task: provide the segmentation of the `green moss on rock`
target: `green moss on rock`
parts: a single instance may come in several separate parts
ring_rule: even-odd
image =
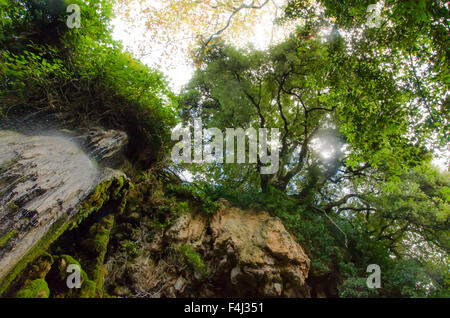
[[[97,285],[94,281],[90,280],[86,280],[82,285],[80,293],[80,298],[96,298],[100,295],[97,294]]]
[[[73,229],[83,222],[84,219],[94,212],[98,211],[103,205],[105,201],[108,201],[110,197],[110,189],[113,182],[114,178],[103,182],[96,187],[94,191],[87,200],[83,203],[82,207],[75,217],[73,221],[70,226],[70,229]]]
[[[44,279],[46,275],[49,271],[54,262],[54,260],[53,256],[48,253],[45,253],[39,257],[33,262],[29,266],[27,271],[24,276],[28,279],[34,280],[40,278]]]
[[[26,284],[24,288],[17,292],[16,297],[19,298],[48,298],[50,294],[50,291],[47,282],[43,279],[36,279]]]
[[[82,207],[75,217],[73,221],[70,226],[70,229],[73,229],[83,222],[83,220],[93,213],[99,210],[103,207],[104,203],[112,199],[117,201],[118,212],[122,212],[125,206],[126,202],[126,197],[130,188],[132,188],[132,184],[129,181],[125,182],[125,178],[122,176],[118,177],[114,177],[99,184],[87,200],[83,203]]]
[[[59,280],[63,281],[65,282],[69,273],[67,273],[67,267],[72,264],[78,265],[80,269],[81,283],[81,288],[76,288],[70,289],[66,292],[57,295],[58,297],[83,298],[91,298],[100,297],[101,293],[97,289],[97,284],[92,280],[90,280],[88,275],[83,269],[79,261],[73,257],[69,255],[62,255],[58,257],[60,261],[59,263],[58,274]]]
[[[2,295],[11,283],[17,276],[21,272],[25,269],[27,265],[45,252],[49,248],[50,244],[54,242],[67,228],[69,224],[66,222],[68,217],[66,216],[62,217],[51,226],[49,230],[30,250],[14,267],[0,282],[0,295]]]
[[[90,254],[95,255],[95,258],[92,263],[88,266],[87,270],[89,275],[95,283],[99,294],[103,294],[103,289],[104,277],[106,276],[107,272],[103,265],[108,245],[110,238],[111,231],[113,227],[115,218],[114,215],[107,215],[101,219],[98,223],[93,224],[90,229],[91,238],[87,240],[85,244],[89,250]]]
[[[98,211],[103,207],[104,203],[112,199],[116,201],[118,213],[123,209],[125,204],[124,201],[132,184],[122,176],[118,177],[114,177],[99,184],[90,196],[83,204],[79,212],[73,216],[70,220],[68,215],[63,216],[54,223],[47,232],[28,252],[0,282],[0,295],[3,294],[14,280],[27,266],[31,262],[48,250],[49,246],[68,229],[76,228],[87,217],[92,213]],[[0,238],[0,247],[6,245],[9,240],[17,234],[17,230],[12,231]],[[101,235],[95,240],[99,247],[103,247],[106,238]],[[104,270],[99,269],[96,273],[103,273],[95,276],[104,277]],[[100,257],[103,263],[106,248]],[[98,283],[102,281],[99,277]],[[95,264],[98,264],[97,259]]]
[[[5,234],[4,236],[0,237],[0,248],[6,245],[10,239],[14,237],[18,232],[18,230],[16,229]]]
[[[176,250],[180,252],[185,257],[186,261],[192,268],[195,271],[206,276],[209,274],[209,271],[203,260],[200,255],[196,252],[192,246],[188,244],[186,244],[179,246],[175,247]]]

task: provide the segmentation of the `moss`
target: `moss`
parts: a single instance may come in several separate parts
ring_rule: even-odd
[[[52,264],[54,263],[54,259],[53,256],[48,253],[44,253],[44,254],[37,258],[32,264],[25,276],[28,278],[35,279],[41,278],[43,279],[51,268]]]
[[[45,252],[49,247],[68,227],[69,223],[66,223],[67,219],[67,215],[62,217],[53,224],[47,232],[14,267],[0,282],[0,295],[2,295],[6,289],[18,274],[25,269],[27,265]]]
[[[88,199],[83,203],[82,207],[75,217],[73,221],[70,226],[70,230],[76,228],[86,218],[92,213],[97,211],[103,206],[104,202],[109,200],[110,195],[109,190],[113,182],[114,178],[103,182],[98,185]]]
[[[80,294],[80,298],[95,298],[98,296],[97,293],[97,285],[94,281],[90,280],[86,280],[83,284],[81,288]]]
[[[99,254],[103,252],[106,248],[109,240],[110,228],[105,227],[105,224],[101,222],[93,224],[90,229],[90,233],[92,236],[92,238],[88,240],[89,241],[85,244],[89,247],[91,253],[94,254]]]
[[[120,197],[120,192],[124,185],[125,180],[123,176],[120,177],[116,179],[117,186],[115,190],[114,189],[113,198],[115,198],[116,199]]]
[[[121,202],[118,207],[119,214],[123,214],[124,211],[127,204],[127,198],[124,198]]]
[[[133,257],[137,257],[139,253],[139,247],[135,242],[131,241],[126,241],[124,244],[125,251],[126,251],[129,256]]]
[[[8,208],[10,212],[15,212],[19,210],[19,208],[15,202],[13,201],[12,201],[8,204]]]
[[[208,269],[204,263],[200,255],[194,250],[192,246],[188,244],[186,244],[179,246],[175,247],[176,250],[182,253],[182,254],[185,258],[187,262],[192,268],[195,271],[204,275],[208,275],[209,274],[209,270]]]
[[[107,215],[98,222],[91,226],[90,231],[92,238],[87,241],[86,245],[88,248],[90,253],[97,255],[92,263],[88,268],[89,275],[95,283],[99,294],[103,294],[103,289],[104,277],[106,276],[107,272],[103,266],[106,253],[110,237],[110,234],[114,224],[114,215]]]
[[[125,200],[130,188],[132,188],[132,184],[129,182],[125,182],[125,177],[119,176],[121,177],[114,177],[99,184],[87,200],[83,203],[82,207],[75,217],[69,229],[74,229],[80,224],[91,214],[99,210],[103,207],[104,203],[111,200],[111,199],[118,200],[118,212],[122,212],[125,207],[126,202]]]
[[[100,296],[98,291],[96,281],[90,280],[88,275],[83,269],[80,263],[76,259],[69,255],[62,255],[58,257],[63,260],[62,266],[59,270],[59,278],[64,282],[67,278],[67,272],[66,270],[68,265],[73,264],[77,264],[80,268],[81,282],[81,289],[71,289],[68,294],[64,294],[60,296],[67,297],[94,298]]]
[[[64,271],[67,266],[67,265],[74,264],[80,266],[81,269],[81,264],[76,259],[69,255],[62,255],[58,257],[63,260],[64,260]]]
[[[18,233],[18,229],[16,229],[14,230],[9,232],[4,235],[5,236],[0,237],[0,248],[6,245],[11,238],[12,238]]]
[[[82,285],[89,280],[87,273],[84,271],[79,261],[76,260],[76,259],[69,255],[61,255],[60,257],[64,262],[63,266],[60,270],[60,277],[62,280],[66,280],[67,275],[67,271],[66,270],[68,265],[74,264],[79,266],[80,268],[81,282]]]
[[[47,282],[43,279],[37,279],[30,282],[22,289],[15,295],[15,297],[20,298],[48,298],[50,294],[50,291]]]
[[[119,198],[124,199],[132,185],[122,177],[122,181],[116,181],[121,178],[112,178],[98,185],[90,197],[84,202],[82,207],[79,212],[72,218],[73,222],[68,220],[68,215],[63,216],[53,224],[47,232],[14,267],[0,282],[0,295],[2,295],[17,276],[20,273],[25,269],[28,264],[44,253],[57,238],[68,229],[71,229],[78,226],[85,218],[93,212],[98,211],[106,201],[110,200],[111,195],[114,194]],[[7,242],[13,235],[9,233],[7,236],[2,237],[1,242]],[[120,191],[116,189],[120,187]]]

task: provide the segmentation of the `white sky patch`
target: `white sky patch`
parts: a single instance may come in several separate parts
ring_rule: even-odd
[[[190,171],[186,170],[182,170],[182,171],[178,173],[182,180],[186,182],[192,182],[194,180],[194,176]]]
[[[126,21],[119,15],[112,20],[113,28],[113,39],[122,42],[125,49],[141,60],[145,64],[151,67],[156,67],[162,71],[168,78],[170,86],[175,92],[179,92],[183,85],[187,84],[193,74],[195,69],[189,57],[186,53],[188,51],[189,41],[185,36],[183,31],[173,37],[174,39],[170,44],[179,48],[168,56],[167,47],[148,37],[148,31],[145,26],[145,21],[136,21],[132,24]],[[258,9],[259,18],[257,23],[252,26],[253,30],[253,35],[243,39],[233,38],[230,43],[239,47],[243,47],[250,44],[257,49],[263,50],[267,48],[272,44],[280,42],[293,30],[294,26],[279,26],[274,24],[275,17],[281,15],[282,11],[282,6],[288,1],[284,0],[272,0],[262,9]],[[133,11],[138,17],[139,6],[135,1],[130,14],[133,18]],[[156,7],[161,6],[161,0],[148,0],[152,7]],[[277,5],[278,9],[274,6],[274,2]]]
[[[433,153],[433,157],[432,164],[438,168],[441,172],[445,171],[449,171],[450,167],[450,147],[446,147],[448,148],[443,150],[434,149]]]

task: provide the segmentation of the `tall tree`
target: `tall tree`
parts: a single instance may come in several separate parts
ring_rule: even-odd
[[[344,165],[357,169],[358,165],[367,163],[374,166],[383,165],[394,171],[406,163],[418,158],[421,150],[412,146],[411,142],[405,137],[407,133],[409,107],[405,90],[396,82],[394,69],[383,68],[379,59],[375,55],[362,60],[352,55],[339,34],[334,33],[325,42],[317,36],[299,39],[295,36],[265,52],[250,50],[238,50],[228,46],[217,45],[209,50],[203,58],[208,64],[199,69],[184,93],[180,103],[186,117],[202,116],[209,125],[224,129],[228,127],[279,128],[281,132],[280,157],[280,169],[274,175],[259,175],[260,185],[264,191],[270,185],[282,191],[295,190],[300,196],[302,187],[308,186],[303,181],[308,170],[317,167],[322,171],[315,181],[316,187],[320,187]],[[331,138],[329,144],[334,154],[330,160],[321,160],[314,153],[313,141],[317,139],[323,142]],[[342,152],[344,144],[348,147],[346,152]],[[261,161],[254,168],[258,171]],[[225,163],[224,171],[228,169]]]
[[[428,144],[439,147],[446,146],[449,140],[449,129],[450,99],[448,93],[450,82],[450,10],[447,2],[439,0],[392,0],[378,1],[374,8],[374,1],[334,0],[323,0],[311,1],[289,0],[285,10],[285,19],[293,21],[307,20],[311,25],[330,25],[347,35],[347,41],[352,44],[353,54],[361,59],[377,56],[385,68],[394,65],[397,69],[396,79],[409,93],[408,101],[414,105],[410,109],[412,116],[410,120],[410,130],[417,140],[427,139]]]
[[[140,0],[126,1],[119,0],[115,8],[115,12],[118,18],[125,22],[130,33],[135,37],[137,32],[144,29],[143,38],[136,37],[137,45],[141,56],[161,57],[161,63],[167,64],[177,55],[183,55],[185,59],[180,62],[192,61],[187,57],[201,42],[205,48],[212,44],[219,38],[225,39],[235,44],[246,40],[254,31],[254,25],[259,23],[260,18],[268,14],[273,19],[282,12],[281,5],[285,0],[175,0],[165,1],[160,0],[152,1]]]

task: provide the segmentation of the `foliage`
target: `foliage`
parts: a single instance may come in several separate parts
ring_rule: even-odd
[[[450,213],[449,198],[447,193],[450,185],[450,175],[446,173],[440,173],[427,163],[409,170],[401,176],[399,181],[392,181],[378,195],[368,194],[365,197],[368,203],[376,209],[376,214],[369,216],[367,220],[371,231],[377,238],[387,240],[393,250],[400,254],[411,253],[411,246],[407,245],[397,250],[396,243],[405,244],[405,240],[415,245],[414,250],[423,255],[432,254],[427,245],[419,246],[424,242],[429,242],[445,250],[450,250],[450,238],[448,233]]]
[[[307,185],[303,181],[309,171],[318,168],[322,171],[315,182],[320,186],[343,165],[354,167],[364,163],[387,167],[392,175],[410,164],[420,161],[423,150],[419,147],[413,147],[412,142],[405,137],[409,119],[406,115],[409,111],[403,88],[396,83],[392,70],[383,70],[376,58],[361,60],[348,54],[342,37],[333,34],[325,44],[319,37],[300,41],[294,36],[265,52],[250,50],[239,50],[232,47],[219,45],[209,50],[204,59],[208,62],[205,67],[198,70],[180,99],[181,114],[187,122],[199,116],[210,126],[224,130],[228,127],[256,128],[278,128],[281,132],[281,140],[278,146],[280,153],[280,168],[275,175],[259,175],[259,185],[255,184],[255,172],[258,177],[261,162],[244,167],[230,164],[216,164],[199,166],[199,171],[207,176],[209,181],[232,184],[236,182],[245,188],[259,186],[264,190],[270,185],[282,191],[293,189],[297,192]],[[313,153],[312,144],[314,139],[321,139],[329,144],[335,154],[332,161],[321,160]],[[345,144],[349,149],[348,157],[340,150]]]
[[[161,156],[170,143],[169,128],[176,123],[174,112],[176,108],[176,101],[161,73],[146,66],[132,58],[131,54],[122,52],[120,43],[113,41],[110,36],[111,28],[109,23],[112,2],[108,0],[98,0],[87,4],[81,1],[73,1],[81,7],[82,28],[69,29],[65,24],[67,17],[64,10],[49,11],[53,4],[61,1],[43,1],[43,6],[38,6],[32,1],[12,1],[3,9],[6,17],[0,32],[0,40],[2,47],[0,54],[0,95],[3,101],[0,112],[4,116],[12,116],[11,111],[21,112],[50,111],[68,112],[73,121],[77,118],[103,123],[109,126],[126,130],[131,138],[131,143],[139,149],[132,159],[147,167]],[[45,33],[54,26],[55,34]],[[161,150],[149,152],[149,147]]]
[[[184,244],[176,247],[174,248],[178,251],[184,256],[188,264],[197,272],[207,276],[209,272],[200,255],[194,250],[192,246],[188,244]]]
[[[17,293],[15,297],[20,298],[48,298],[50,293],[47,283],[44,279],[38,279],[32,281]]]
[[[114,10],[117,16],[126,23],[129,34],[133,33],[134,41],[139,43],[133,43],[138,49],[141,56],[146,56],[154,54],[155,48],[163,53],[159,55],[159,62],[174,67],[173,59],[181,49],[185,55],[193,54],[192,49],[200,43],[213,43],[221,37],[234,42],[243,41],[253,32],[254,25],[264,13],[274,11],[273,2],[265,0],[246,1],[240,0],[205,0],[201,1],[189,0],[164,0],[144,1],[140,0],[126,1],[120,0]],[[146,32],[140,37],[135,35],[144,25]],[[142,45],[142,42],[148,42],[152,45]],[[132,9],[139,8],[139,10]]]
[[[367,286],[366,282],[366,278],[350,278],[346,280],[345,280],[339,288],[339,296],[345,298],[368,298],[371,293],[373,293],[373,289],[369,289]]]
[[[389,0],[381,2],[379,14],[381,23],[379,27],[369,28],[366,24],[371,15],[368,11],[368,7],[374,1],[352,1],[320,0],[307,2],[296,0],[289,0],[285,10],[285,18],[289,20],[306,19],[312,28],[322,25],[332,25],[337,29],[348,34],[348,41],[352,43],[353,54],[360,59],[365,59],[374,56],[382,62],[383,68],[392,65],[402,70],[396,78],[409,92],[409,98],[414,104],[410,112],[416,116],[421,116],[421,121],[410,121],[410,126],[418,140],[425,138],[432,142],[442,145],[448,142],[449,108],[448,91],[450,80],[449,57],[450,11],[445,1],[423,0],[418,1],[412,0]],[[318,6],[324,10],[317,10]]]
[[[167,191],[175,193],[179,196],[183,197],[189,197],[195,201],[201,204],[204,211],[208,214],[212,214],[218,209],[218,205],[205,190],[204,188],[196,186],[195,184],[183,183],[178,185],[174,184],[167,184]],[[185,202],[186,210],[187,208],[186,204]],[[182,206],[183,211],[184,210]]]

